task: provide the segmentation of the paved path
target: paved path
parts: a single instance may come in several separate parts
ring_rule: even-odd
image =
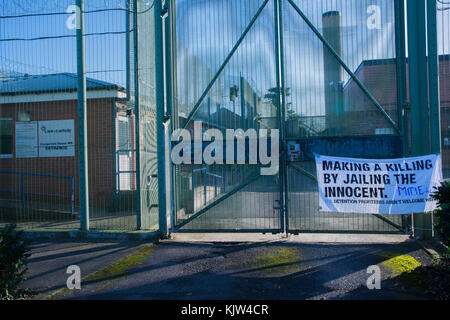
[[[83,278],[87,278],[82,284],[81,290],[63,291],[53,297],[60,299],[418,299],[427,298],[414,283],[404,284],[390,278],[397,274],[396,265],[387,263],[393,259],[402,258],[424,264],[431,264],[431,258],[415,242],[350,244],[305,243],[294,240],[284,240],[273,237],[270,241],[246,242],[203,242],[198,240],[194,242],[167,240],[155,245],[140,243],[70,243],[54,244],[44,243],[36,244],[30,262],[31,278],[26,282],[26,286],[37,287],[40,291],[39,298],[65,286],[66,279],[65,268],[70,264],[80,264]],[[366,270],[370,265],[379,265],[382,271],[382,290],[371,291],[366,288],[367,275]]]
[[[97,241],[93,242],[75,241],[67,241],[55,242],[45,241],[35,241],[31,243],[32,254],[28,261],[28,271],[23,287],[32,288],[36,290],[39,294],[34,299],[44,299],[50,295],[66,287],[66,282],[69,275],[65,273],[69,265],[76,265],[80,266],[82,277],[102,269],[118,260],[127,256],[140,249],[143,245],[141,242],[111,242]]]

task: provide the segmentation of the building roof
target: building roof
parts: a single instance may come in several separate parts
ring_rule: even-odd
[[[388,58],[386,59],[381,59],[367,60],[363,60],[354,73],[358,73],[363,67],[368,66],[385,65],[394,64],[398,63],[396,58]],[[439,62],[448,61],[450,60],[450,54],[446,54],[442,55],[439,55]],[[406,58],[406,63],[408,63],[409,58]]]
[[[6,95],[38,94],[45,93],[68,92],[77,91],[77,75],[70,73],[61,73],[57,74],[33,75],[28,75],[0,81],[0,95]],[[90,78],[86,78],[86,84],[87,90],[111,90],[124,91],[125,89],[115,84],[102,81]]]
[[[397,100],[397,96],[396,75],[397,71],[396,66],[396,59],[380,59],[376,60],[363,60],[354,73],[357,77],[371,93],[382,106],[389,105],[396,108]],[[450,65],[450,55],[439,55],[439,69],[440,91],[441,106],[448,106],[450,99],[450,83],[449,79]],[[355,100],[360,99],[355,103],[355,107],[358,103],[360,110],[367,109],[368,104],[373,106],[372,102],[365,102],[359,101],[363,98],[366,98],[351,77],[344,85],[344,91]],[[406,77],[407,89],[409,92],[409,79]],[[406,67],[408,70],[408,59],[406,59]]]
[[[22,76],[23,78],[24,74],[22,73],[20,73],[12,71],[0,69],[0,81],[10,80],[14,78],[20,77]]]

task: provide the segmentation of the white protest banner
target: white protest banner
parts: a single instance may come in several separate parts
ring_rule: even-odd
[[[75,155],[75,143],[74,120],[56,120],[52,121],[39,121],[39,157],[70,157]]]
[[[344,158],[315,155],[316,161],[317,176],[319,188],[319,201],[320,211],[327,212],[357,213],[368,214],[404,214],[429,212],[437,208],[437,203],[429,197],[442,180],[442,168],[440,155],[433,155],[403,159],[389,159],[381,160]]]

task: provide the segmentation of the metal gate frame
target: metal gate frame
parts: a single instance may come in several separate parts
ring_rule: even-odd
[[[174,194],[173,185],[175,184],[173,171],[176,169],[171,166],[170,200],[171,204],[170,214],[171,222],[171,232],[200,232],[197,230],[185,230],[181,228],[205,213],[210,209],[234,195],[253,182],[257,180],[260,176],[256,176],[249,179],[206,206],[187,219],[177,225],[174,210]],[[264,0],[232,48],[219,68],[206,87],[185,121],[184,129],[193,118],[211,89],[245,38],[264,9],[271,0]],[[170,29],[166,26],[166,33],[172,34],[172,38],[165,44],[166,60],[176,64],[176,49],[175,41],[176,25],[175,0],[170,0],[170,2],[165,1],[168,8],[170,20]],[[273,229],[229,230],[220,230],[220,232],[261,233],[281,233],[286,232],[284,206],[280,205],[280,229]],[[279,56],[280,52],[279,45],[279,25],[278,2],[282,0],[274,0],[276,40],[277,44],[276,50],[277,70],[277,74],[280,75]],[[280,106],[280,97],[278,97],[278,122],[280,130],[280,155],[282,152],[282,134]],[[173,71],[166,78],[165,88],[174,88],[175,84],[174,80],[175,76]],[[280,182],[280,202],[284,196],[284,188],[282,182]],[[281,91],[280,76],[277,76],[277,88]],[[280,175],[281,181],[285,181],[282,176],[283,165],[280,164]],[[176,124],[171,121],[172,128],[172,132],[177,129]],[[177,110],[171,110],[170,115],[172,120]],[[201,232],[217,232],[217,230],[201,230]],[[176,105],[173,100],[170,103],[172,107]],[[174,95],[170,94],[172,99]]]
[[[404,147],[402,151],[405,156],[409,155],[408,118],[406,112],[414,114],[425,107],[411,103],[411,110],[408,104],[406,85],[406,28],[404,17],[406,12],[404,0],[393,0],[395,5],[395,29],[396,57],[398,126],[391,118],[365,86],[356,76],[314,25],[296,4],[293,0],[264,0],[262,4],[226,57],[224,61],[205,89],[185,121],[186,124],[190,122],[220,75],[248,33],[263,10],[270,1],[274,1],[275,19],[275,27],[277,87],[280,93],[278,97],[277,115],[280,132],[280,197],[281,201],[280,210],[280,222],[281,228],[276,230],[241,230],[237,232],[256,232],[297,233],[297,230],[289,230],[289,220],[288,205],[289,197],[287,175],[287,170],[294,167],[287,161],[287,150],[286,145],[289,140],[286,136],[286,128],[284,122],[286,110],[284,50],[283,37],[283,14],[282,10],[283,2],[292,7],[309,28],[336,59],[346,72],[389,123],[396,132],[398,137],[402,137]],[[164,48],[164,65],[166,75],[164,81],[157,83],[165,89],[167,102],[165,114],[165,120],[169,119],[170,132],[177,129],[177,124],[173,122],[173,115],[177,113],[174,101],[176,95],[172,91],[176,86],[176,74],[172,66],[176,65],[176,19],[175,0],[164,1],[163,16],[168,12],[163,23],[165,34],[165,43],[159,47],[157,42],[156,50]],[[169,184],[171,232],[190,232],[179,229],[207,212],[211,208],[230,197],[255,180],[255,178],[250,179],[197,212],[193,216],[179,224],[175,225],[174,202],[174,169],[169,161],[164,160],[169,167],[170,184]],[[428,41],[433,47],[430,53],[434,61],[437,54],[434,49],[438,32],[432,28],[428,32]],[[438,82],[436,71],[437,65],[432,65],[429,75],[430,87]],[[424,88],[424,81],[418,81],[419,75],[411,71],[409,77],[417,82],[416,87]],[[431,111],[432,120],[436,123],[439,118],[439,106],[434,105]],[[429,25],[433,26],[436,16],[436,10],[429,12]],[[420,6],[408,10],[408,16],[420,14]],[[439,92],[433,89],[431,99],[434,103],[438,97]],[[428,0],[428,10],[436,8],[436,3],[432,0]],[[409,59],[413,60],[418,54],[414,52],[409,52]],[[411,127],[418,123],[423,123],[424,119],[411,121]],[[432,137],[435,151],[440,140],[436,141],[436,137]],[[417,23],[409,18],[409,28]],[[164,103],[159,100],[158,108],[164,107]],[[424,45],[423,41],[414,41],[419,46]],[[404,226],[395,226],[402,232]],[[160,215],[160,220],[165,216],[165,212]],[[431,128],[439,135],[437,128]],[[382,216],[375,215],[386,222]]]
[[[404,138],[405,133],[402,125],[399,126],[392,119],[376,99],[348,66],[320,32],[297,5],[293,0],[277,0],[281,9],[283,1],[286,1],[288,6],[290,5],[324,46],[333,56],[336,60],[361,90],[366,97],[370,100],[399,136]],[[394,0],[395,4],[396,40],[397,79],[397,86],[398,90],[397,101],[397,109],[401,110],[405,100],[403,94],[407,92],[400,89],[406,86],[406,82],[402,83],[404,79],[401,75],[403,70],[407,67],[400,69],[401,65],[405,64],[405,46],[398,40],[404,38],[404,24],[402,24],[403,19],[400,19],[404,10],[404,2],[400,0]],[[289,219],[288,204],[289,202],[288,175],[284,173],[284,208],[286,223],[285,233],[290,233],[297,234],[301,232],[320,233],[328,232],[339,233],[387,233],[389,232],[365,231],[359,231],[355,230],[349,231],[337,231],[333,230],[329,231],[310,231],[291,229],[289,227]],[[289,140],[288,136],[283,142],[283,152],[282,157],[285,163],[283,167],[284,172],[289,168],[308,176],[317,182],[316,176],[301,168],[290,163],[287,159],[287,150],[286,145]],[[284,63],[284,56],[282,53],[280,57],[282,87],[281,92],[283,93],[282,100],[282,109],[284,113],[286,107],[284,94],[285,90]],[[380,215],[372,215],[395,228],[400,232],[405,232],[405,219],[402,219],[402,225],[397,225]],[[282,9],[279,13],[279,18],[281,22],[280,33],[281,42],[280,47],[281,53],[283,50],[283,44]],[[404,113],[399,111],[398,123],[402,124]],[[286,129],[284,128],[284,133],[286,136]]]

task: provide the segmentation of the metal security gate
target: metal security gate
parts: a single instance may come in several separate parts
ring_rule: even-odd
[[[299,1],[287,0],[283,8],[284,26],[283,30],[284,36],[285,86],[298,95],[291,94],[286,100],[285,132],[288,146],[297,146],[301,153],[298,160],[288,162],[286,193],[288,228],[289,232],[398,232],[405,229],[404,216],[389,216],[319,212],[316,175],[313,153],[346,157],[365,158],[398,158],[403,156],[401,120],[403,115],[398,111],[402,101],[400,66],[403,53],[395,38],[400,38],[402,9],[399,1]],[[310,74],[308,65],[315,69],[314,75]],[[286,67],[293,64],[294,68]]]
[[[279,169],[276,175],[260,175],[262,164],[249,164],[248,141],[245,150],[245,163],[208,165],[204,160],[187,164],[171,165],[173,192],[172,230],[179,232],[384,232],[399,232],[405,229],[403,216],[391,216],[319,213],[313,153],[338,156],[369,158],[393,158],[403,156],[404,115],[400,111],[405,96],[404,47],[399,39],[403,36],[403,1],[385,0],[344,0],[340,1],[292,0],[198,0],[194,1],[171,1],[166,26],[166,40],[170,39],[171,47],[166,47],[166,59],[173,66],[166,80],[166,88],[170,89],[171,119],[172,132],[185,128],[193,139],[191,160],[208,145],[200,141],[200,149],[194,145],[200,133],[214,128],[225,136],[227,129],[279,130]],[[275,142],[273,134],[268,140],[270,146]]]
[[[194,121],[200,121],[203,131],[214,128],[226,135],[226,129],[280,129],[280,111],[278,99],[274,98],[280,87],[278,49],[277,1],[235,1],[175,1],[172,12],[176,14],[175,24],[176,36],[176,70],[173,70],[176,99],[173,108],[173,129],[189,129],[194,136]],[[222,164],[208,165],[198,164],[174,166],[174,223],[178,231],[224,231],[279,232],[284,229],[281,202],[283,192],[281,174],[260,176],[260,164]],[[259,47],[264,42],[264,48]]]

